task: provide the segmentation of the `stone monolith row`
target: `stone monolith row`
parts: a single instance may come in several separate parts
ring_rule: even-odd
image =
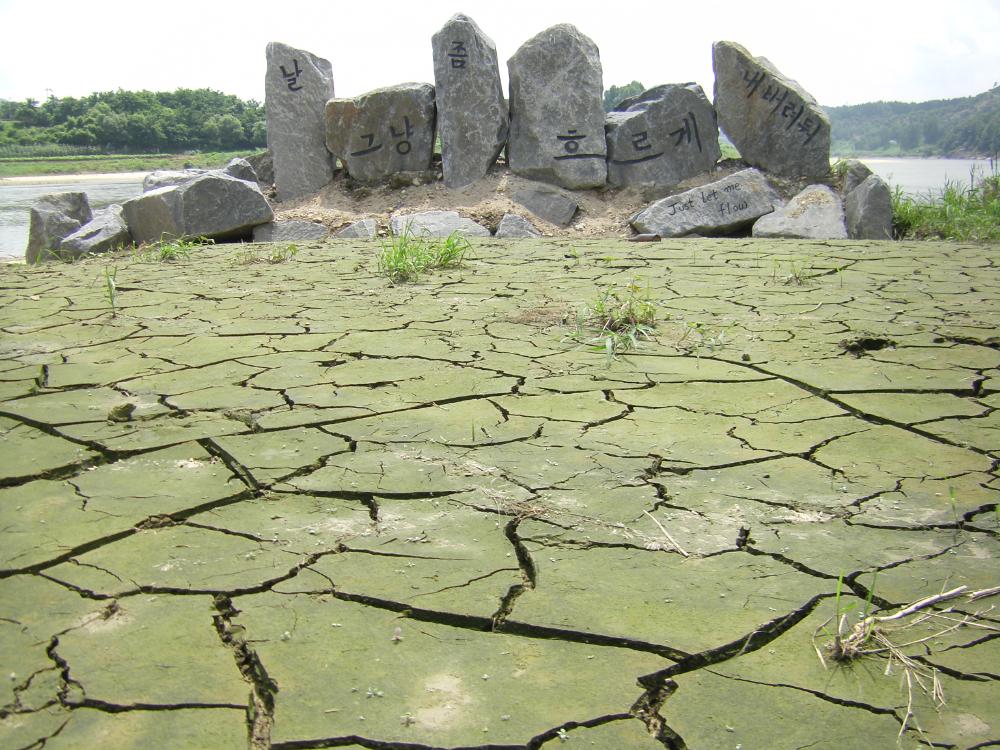
[[[305,51],[277,42],[271,42],[266,47],[267,68],[265,84],[266,119],[268,147],[273,155],[274,178],[278,199],[282,201],[316,192],[331,181],[333,176],[333,161],[325,146],[324,112],[327,101],[335,96],[331,62]]]

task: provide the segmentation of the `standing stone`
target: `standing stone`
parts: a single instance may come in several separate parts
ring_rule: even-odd
[[[387,179],[392,174],[403,172],[421,172],[430,168],[435,138],[435,88],[427,83],[407,83],[372,91],[354,99],[331,99],[326,105],[326,144],[328,149],[342,161],[351,177],[361,182],[374,183]]]
[[[893,220],[891,192],[887,184],[879,176],[871,174],[845,197],[845,208],[848,234],[853,239],[866,239],[885,240],[892,239]]]
[[[700,86],[694,83],[657,86],[622,102],[607,115],[605,125],[608,153],[608,183],[616,187],[630,186],[659,189],[670,188],[695,175],[710,171],[721,156],[715,112]]]
[[[792,177],[825,178],[830,172],[830,125],[828,117],[812,96],[795,82],[782,75],[766,58],[753,58],[747,50],[735,43],[724,41],[713,45],[713,65],[715,73],[715,107],[721,128],[748,163],[774,173]]]
[[[560,24],[546,30],[524,43],[508,62],[510,94],[510,133],[508,147],[508,158],[511,170],[518,175],[572,189],[596,188],[604,185],[607,177],[607,149],[604,131],[603,90],[602,69],[597,46],[572,25]]]
[[[316,192],[333,179],[333,161],[324,145],[324,109],[327,101],[335,95],[331,62],[278,42],[271,42],[266,47],[267,68],[265,86],[266,119],[268,147],[273,157],[275,182],[278,200],[283,201]]]
[[[59,258],[57,251],[63,238],[67,237],[92,219],[92,213],[87,196],[84,192],[67,192],[46,195],[42,196],[30,209],[28,244],[26,250],[26,263],[33,264],[50,257]]]
[[[781,205],[782,201],[761,172],[755,169],[744,169],[713,183],[686,191],[657,201],[630,218],[630,223],[640,234],[656,234],[662,237],[678,237],[690,234],[713,235],[727,234],[741,229]]]
[[[766,238],[839,239],[847,239],[843,207],[839,195],[826,185],[811,185],[796,195],[784,206],[760,218],[753,226],[752,236]]]
[[[508,131],[508,113],[502,90],[495,46],[472,19],[462,14],[456,14],[432,38],[438,126],[441,142],[444,183],[448,188],[462,188],[482,178],[492,166],[506,143]]]

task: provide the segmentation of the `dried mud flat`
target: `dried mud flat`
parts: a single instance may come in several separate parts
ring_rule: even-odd
[[[0,745],[11,748],[689,748],[982,748],[1000,745],[1000,643],[994,597],[956,599],[902,620],[891,636],[920,674],[935,671],[946,703],[938,707],[915,683],[908,714],[907,669],[880,652],[838,665],[824,651],[837,611],[886,613],[958,585],[975,592],[997,585],[1000,315],[997,245],[689,240],[637,245],[614,239],[478,243],[464,267],[394,287],[375,274],[374,243],[307,245],[287,264],[238,265],[235,248],[219,246],[178,265],[102,260],[41,268],[3,267],[0,382],[0,649],[3,670]],[[657,338],[614,362],[573,343],[576,312],[609,285],[622,287],[637,277],[661,310]],[[114,317],[104,290],[105,267],[118,266]]]

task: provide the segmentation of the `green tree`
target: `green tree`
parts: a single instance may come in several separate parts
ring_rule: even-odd
[[[623,100],[630,97],[639,95],[645,91],[645,87],[638,81],[633,81],[623,86],[619,86],[613,85],[604,92],[603,101],[603,107],[605,112],[609,112],[613,109]]]

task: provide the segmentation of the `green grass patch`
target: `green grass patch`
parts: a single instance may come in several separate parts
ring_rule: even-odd
[[[214,240],[204,237],[200,237],[192,239],[184,239],[172,240],[162,239],[158,242],[131,249],[131,258],[137,262],[153,263],[158,262],[163,263],[176,262],[187,260],[195,250],[205,246],[214,244]]]
[[[1000,175],[994,162],[992,173],[977,180],[973,179],[968,187],[955,182],[948,182],[939,196],[930,195],[915,197],[906,195],[897,187],[892,197],[894,236],[899,239],[946,239],[964,241],[991,242],[1000,240]]]
[[[293,243],[286,246],[276,245],[263,248],[252,247],[237,253],[235,257],[236,263],[242,265],[250,265],[262,263],[273,264],[285,263],[293,259],[298,253],[298,247]]]
[[[163,169],[178,170],[186,168],[216,168],[224,166],[233,158],[249,156],[248,152],[208,152],[193,154],[150,154],[90,155],[0,158],[0,177],[88,174],[95,173],[145,172]]]
[[[570,338],[596,352],[604,353],[609,364],[620,355],[640,347],[641,339],[651,339],[655,328],[658,307],[652,300],[649,286],[644,287],[634,278],[623,290],[609,286],[599,292],[597,296],[578,317],[576,334]]]
[[[443,240],[421,237],[414,237],[407,228],[402,235],[392,237],[388,243],[383,243],[378,259],[378,272],[388,277],[392,284],[414,281],[424,272],[432,269],[456,267],[462,264],[466,254],[471,248],[469,241],[456,231]]]

